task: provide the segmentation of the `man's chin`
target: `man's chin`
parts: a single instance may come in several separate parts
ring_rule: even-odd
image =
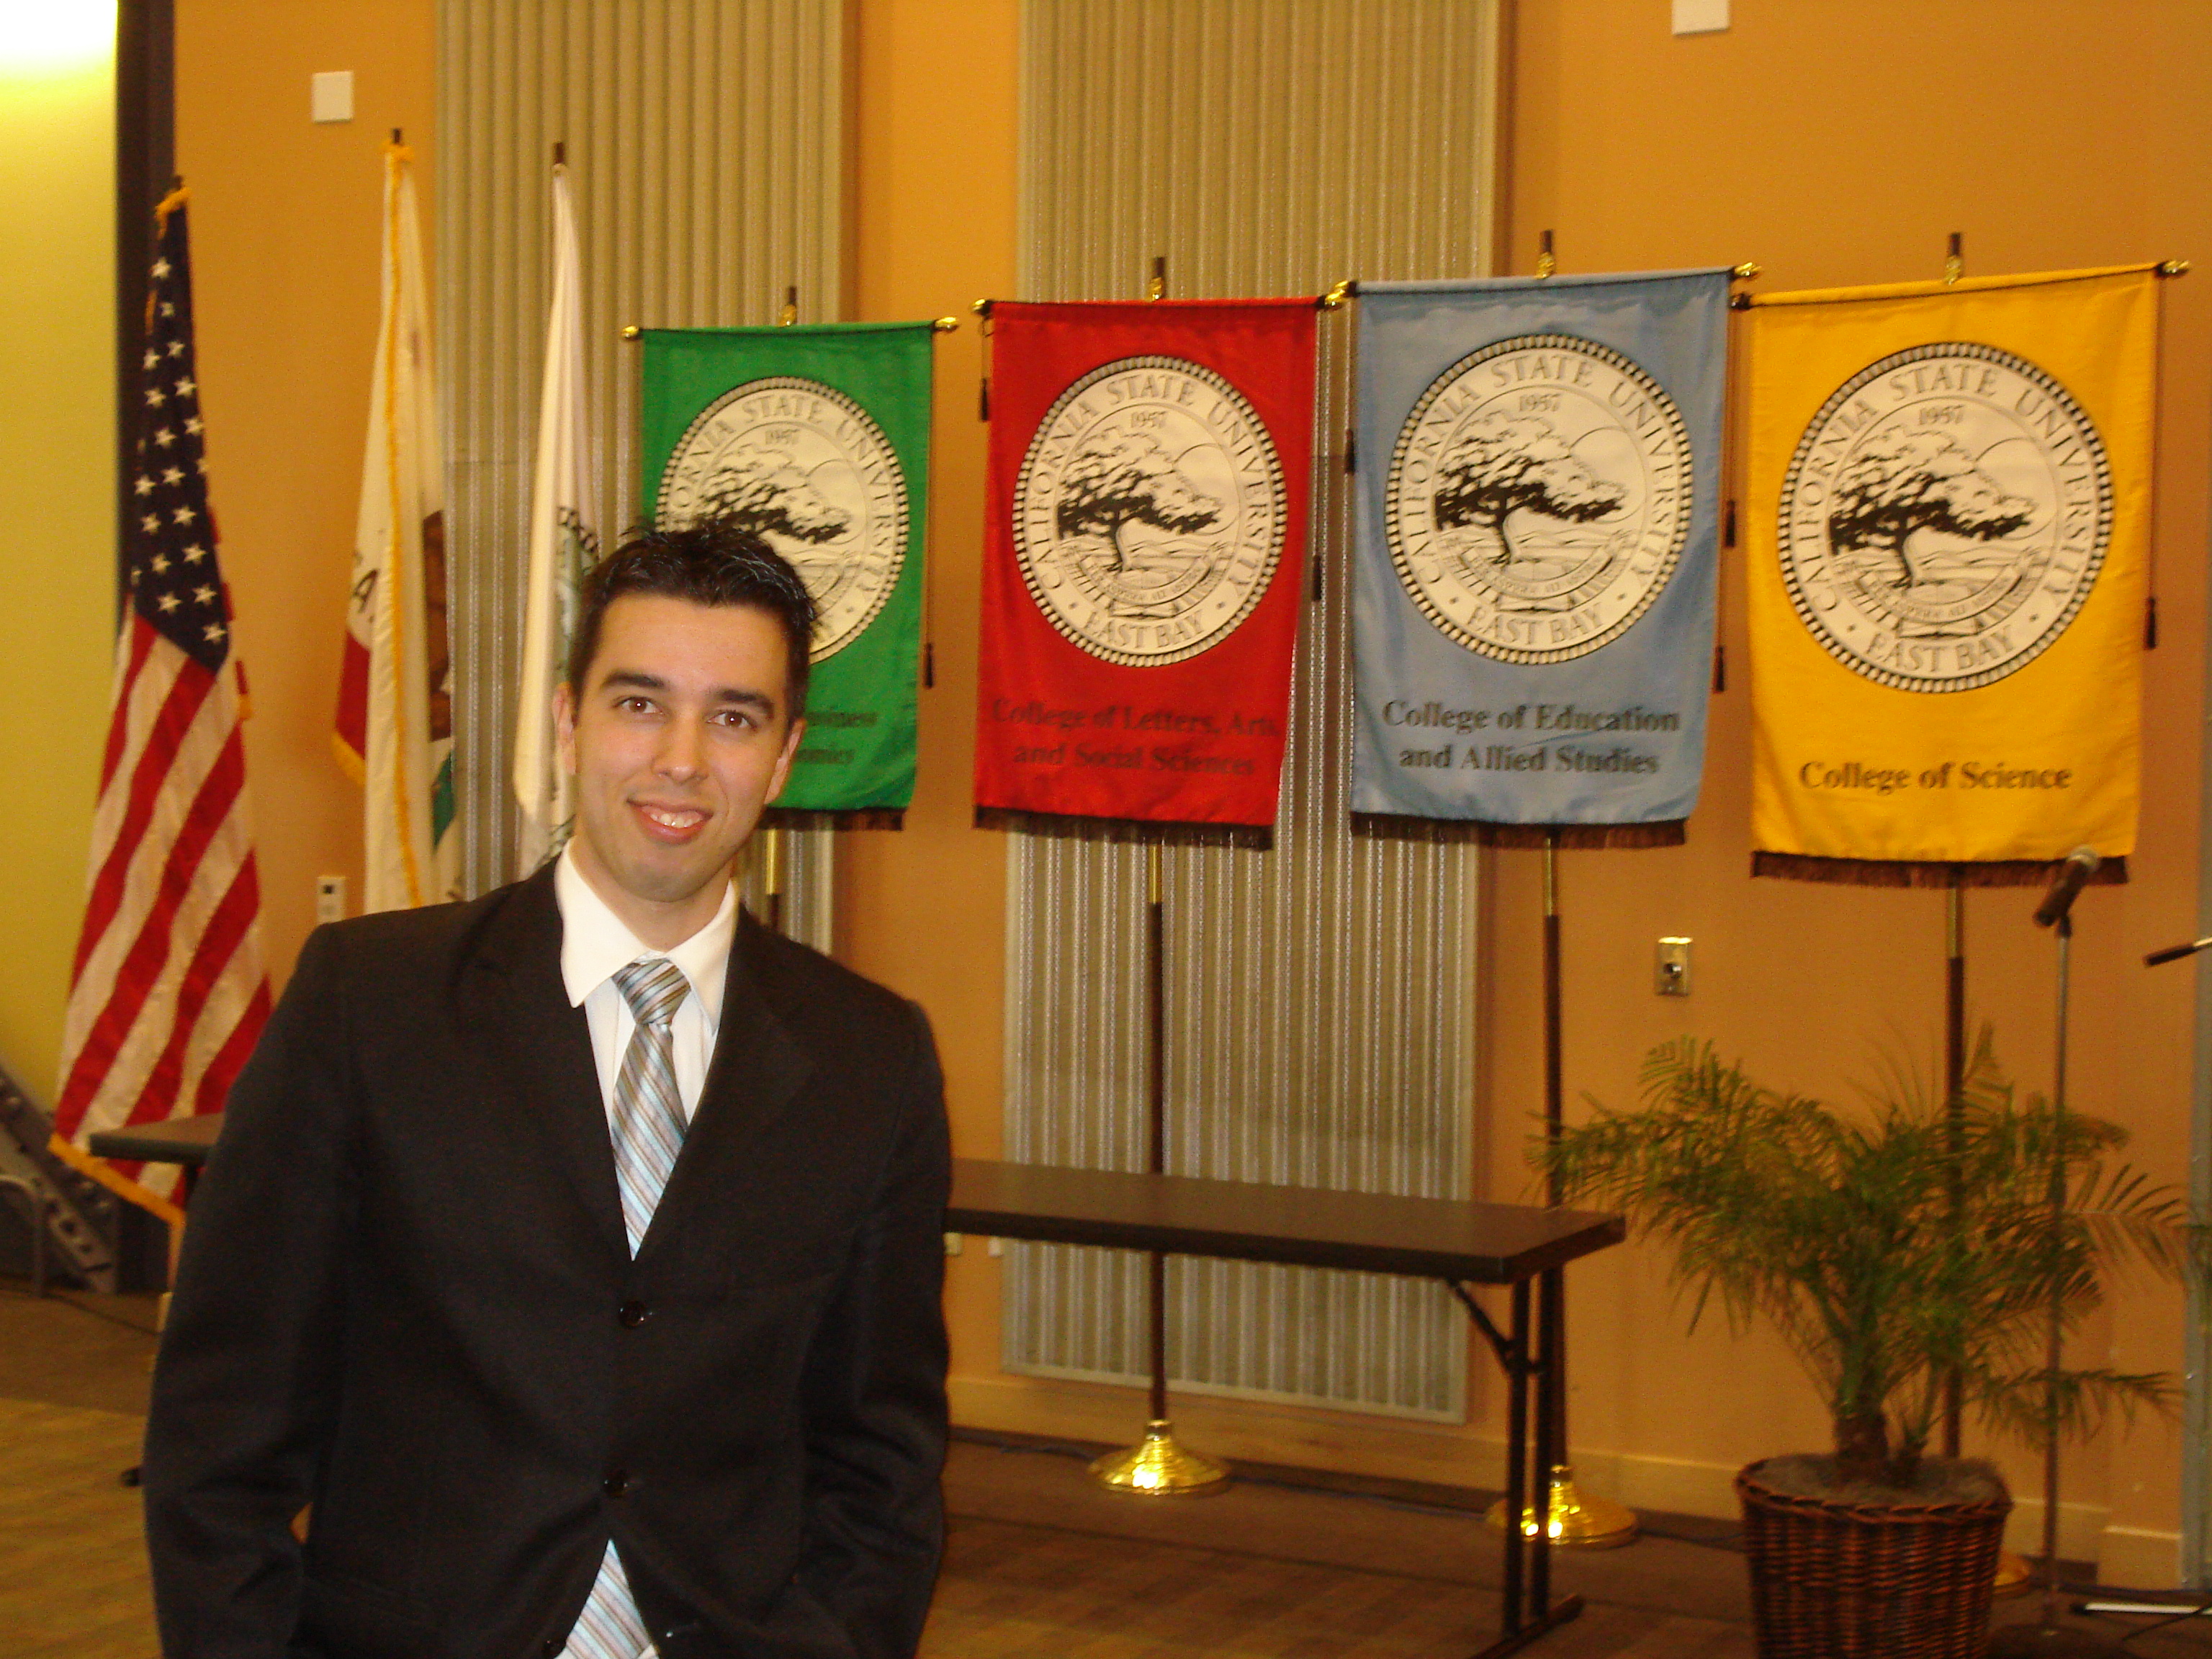
[[[665,860],[631,859],[615,875],[623,890],[638,900],[658,904],[683,904],[725,878],[730,860],[727,856],[715,860],[710,854],[676,862]]]

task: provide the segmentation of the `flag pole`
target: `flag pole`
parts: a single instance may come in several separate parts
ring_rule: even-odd
[[[1182,1446],[1175,1438],[1168,1416],[1165,1254],[1151,1251],[1146,1267],[1150,1383],[1147,1421],[1143,1439],[1136,1446],[1103,1455],[1089,1464],[1090,1473],[1102,1484],[1112,1489],[1155,1496],[1218,1492],[1229,1485],[1229,1469]],[[1164,905],[1162,843],[1156,831],[1146,839],[1146,900],[1145,953],[1146,1021],[1146,1172],[1157,1176],[1166,1174]],[[1165,258],[1155,255],[1146,297],[1157,302],[1165,294]]]

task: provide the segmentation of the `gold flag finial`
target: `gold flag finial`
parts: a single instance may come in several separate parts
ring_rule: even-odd
[[[1536,264],[1535,275],[1539,279],[1553,277],[1556,270],[1553,230],[1547,228],[1541,232],[1540,251]]]

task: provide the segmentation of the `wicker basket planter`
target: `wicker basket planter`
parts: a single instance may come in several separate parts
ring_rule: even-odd
[[[1762,1659],[1980,1659],[1986,1645],[1993,1584],[2009,1499],[1896,1507],[1835,1503],[1778,1492],[1760,1482],[1761,1462],[1740,1470],[1735,1484],[1741,1507],[1758,1651]]]

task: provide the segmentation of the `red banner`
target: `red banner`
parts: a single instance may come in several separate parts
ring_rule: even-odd
[[[1197,825],[1270,826],[1276,815],[1306,543],[1316,361],[1315,301],[1304,300],[994,305],[992,314],[994,363],[976,769],[978,821],[1006,826],[1032,814]]]

